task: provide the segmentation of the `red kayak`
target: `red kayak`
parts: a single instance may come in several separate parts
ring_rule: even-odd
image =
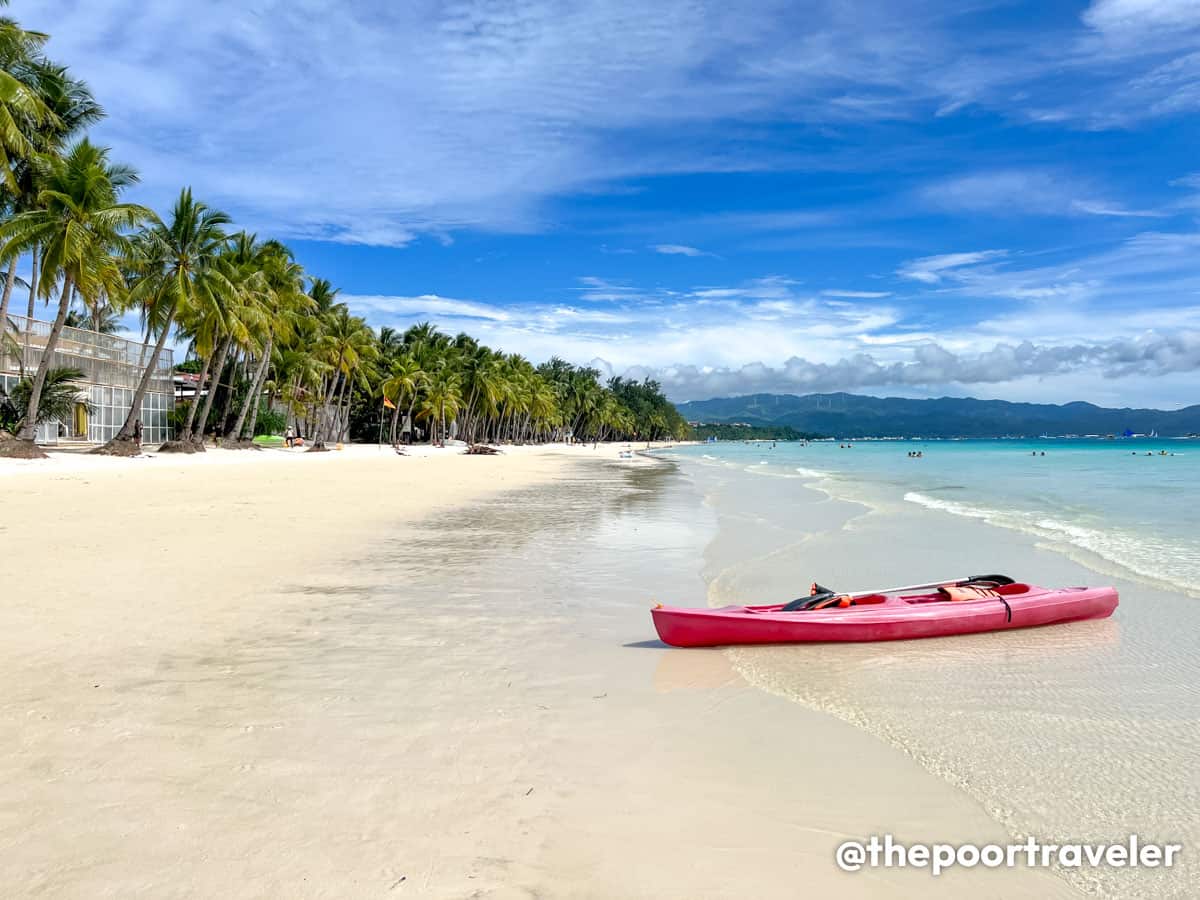
[[[737,644],[846,641],[863,642],[932,637],[1020,628],[1109,617],[1118,605],[1118,593],[1113,587],[1048,589],[1021,583],[1011,583],[981,588],[947,585],[927,593],[902,595],[897,593],[854,595],[833,595],[815,608],[795,608],[799,602],[758,606],[731,606],[709,609],[658,606],[651,611],[660,640],[675,646],[686,647]]]

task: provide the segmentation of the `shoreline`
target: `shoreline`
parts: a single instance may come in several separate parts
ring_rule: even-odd
[[[1136,832],[1143,840],[1200,841],[1200,799],[1187,777],[1200,761],[1195,725],[1200,713],[1189,687],[1198,680],[1194,637],[1172,624],[1190,617],[1194,598],[1156,586],[1069,546],[1051,546],[1037,535],[891,498],[871,486],[778,472],[731,469],[718,461],[691,458],[723,525],[708,558],[709,606],[763,602],[763,598],[784,596],[814,576],[840,587],[913,581],[922,573],[984,571],[1006,570],[1044,584],[1115,583],[1122,605],[1110,620],[969,636],[882,644],[791,647],[737,647],[724,650],[735,670],[761,689],[847,722],[893,747],[977,802],[1013,839],[1033,834],[1045,841],[1105,840]],[[1182,856],[1174,869],[1151,872],[1064,870],[1057,875],[1077,889],[1096,896],[1183,897],[1194,864]],[[1156,757],[1153,770],[1142,770],[1130,761]],[[837,584],[838,575],[853,572],[853,585]]]
[[[587,452],[421,459],[325,454],[305,471],[277,460],[197,468],[192,456],[154,469],[126,459],[108,470],[6,480],[7,543],[22,560],[13,595],[23,599],[4,611],[6,699],[0,718],[6,745],[0,799],[17,812],[0,830],[0,874],[17,894],[176,893],[258,895],[323,896],[352,888],[362,896],[535,892],[564,896],[793,896],[797,879],[845,897],[1007,895],[1071,896],[1064,884],[1041,871],[954,872],[933,881],[924,872],[892,870],[848,877],[832,865],[837,841],[889,830],[929,839],[952,825],[957,839],[996,840],[1002,833],[972,800],[867,733],[747,685],[720,654],[670,650],[650,640],[649,597],[701,592],[700,551],[712,534],[698,495],[674,466],[602,459]],[[71,530],[49,542],[64,509],[71,509]]]

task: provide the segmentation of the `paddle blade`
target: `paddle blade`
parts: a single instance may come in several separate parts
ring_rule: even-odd
[[[987,582],[998,586],[1011,584],[1015,583],[1014,579],[1004,575],[994,574],[988,575],[972,576],[960,584],[971,584],[981,582]]]

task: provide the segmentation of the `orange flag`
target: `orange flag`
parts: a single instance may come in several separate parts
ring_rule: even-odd
[[[391,402],[386,396],[383,399],[383,404],[385,408],[390,409],[396,409],[395,403]]]

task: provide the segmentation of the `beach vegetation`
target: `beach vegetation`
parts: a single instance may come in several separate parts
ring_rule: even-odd
[[[71,368],[51,368],[46,373],[34,422],[35,427],[55,420],[68,421],[80,405],[90,414],[93,408],[80,383],[84,377],[84,372]],[[0,388],[0,430],[14,432],[29,415],[33,390],[33,378],[27,375],[19,379],[13,387],[7,392]]]
[[[287,415],[283,412],[264,401],[260,403],[255,426],[255,439],[261,436],[282,435],[287,427]]]
[[[27,318],[33,319],[37,299],[56,311],[38,366],[13,391],[6,425],[17,435],[0,446],[0,454],[40,455],[32,440],[38,423],[70,415],[63,401],[73,380],[52,366],[64,326],[112,332],[136,315],[142,332],[141,373],[125,422],[100,452],[125,455],[138,452],[136,437],[142,403],[166,346],[173,340],[188,347],[189,360],[176,369],[199,375],[197,395],[173,414],[177,449],[202,450],[206,435],[227,447],[252,447],[254,436],[293,430],[311,450],[348,439],[480,443],[676,439],[688,436],[688,426],[654,380],[627,380],[554,358],[539,366],[519,355],[488,347],[467,334],[445,335],[431,322],[375,329],[349,308],[331,282],[305,271],[285,244],[233,229],[231,218],[183,189],[165,216],[122,198],[139,176],[83,134],[105,114],[85,82],[45,55],[47,37],[0,15],[0,256],[4,285],[0,300],[0,337],[8,347],[19,328],[8,312],[22,258],[31,266]]]

